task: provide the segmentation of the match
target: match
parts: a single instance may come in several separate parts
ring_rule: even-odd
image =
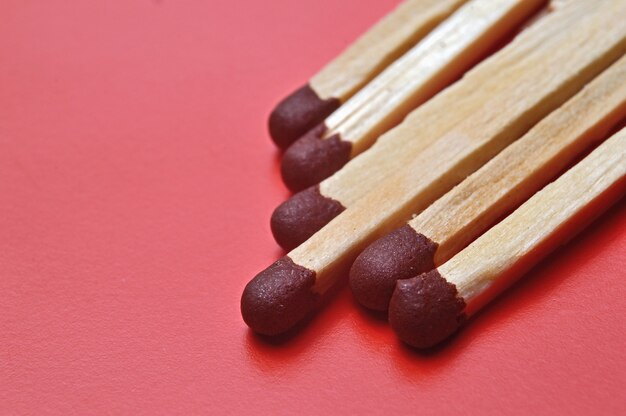
[[[592,153],[554,182],[536,194],[513,213],[437,269],[410,279],[398,281],[389,307],[389,320],[393,329],[403,341],[417,348],[429,348],[444,340],[458,329],[460,325],[557,247],[563,244],[626,193],[626,129],[623,129],[601,145]]]
[[[459,123],[446,134],[411,158],[396,165],[395,174],[363,196],[310,238],[276,263],[260,273],[248,283],[242,296],[241,307],[244,320],[254,331],[268,335],[277,334],[288,330],[310,313],[323,295],[345,276],[357,255],[373,241],[403,224],[414,214],[421,211],[487,162],[507,146],[523,135],[540,120],[575,94],[588,82],[622,56],[626,50],[626,28],[621,18],[626,12],[626,2],[603,0],[603,7],[584,7],[588,2],[572,2],[537,24],[548,23],[563,15],[574,15],[578,18],[556,32],[551,25],[551,36],[543,42],[558,41],[550,47],[550,57],[559,56],[554,65],[533,47],[525,52],[526,60],[511,63],[513,71],[506,74],[516,87],[507,94],[494,94],[495,85],[485,85],[497,100],[491,102],[473,116]],[[539,72],[527,83],[519,82],[515,74],[528,73],[538,68]],[[406,145],[399,154],[408,153]],[[513,91],[522,91],[521,98]],[[529,103],[526,96],[534,97]]]
[[[293,143],[285,152],[281,166],[282,178],[290,190],[296,192],[316,184],[336,172],[352,158],[369,148],[379,136],[402,121],[408,113],[426,101],[459,77],[516,30],[525,21],[544,4],[547,0],[470,0],[432,31],[416,45],[348,100],[317,127]]]
[[[435,142],[451,142],[466,137],[483,135],[482,119],[488,131],[500,130],[494,135],[510,137],[511,141],[523,135],[529,128],[572,96],[587,82],[621,56],[626,49],[626,30],[619,17],[626,13],[626,3],[611,0],[603,0],[599,3],[568,2],[523,32],[504,48],[469,71],[462,79],[416,109],[399,125],[385,134],[367,151],[353,159],[340,170],[316,186],[296,194],[276,208],[271,219],[271,228],[276,241],[288,251],[303,243],[341,213],[353,206],[371,191],[383,186],[396,173],[412,163],[427,148]],[[467,122],[471,119],[478,120],[472,124]]]
[[[284,149],[321,122],[363,86],[414,45],[467,0],[406,0],[363,35],[313,77],[307,84],[297,90],[280,102],[272,112],[269,119],[269,129],[271,137],[277,146]]]
[[[534,127],[523,137],[511,145],[404,226],[377,240],[358,256],[350,269],[350,285],[357,302],[368,308],[386,312],[397,280],[411,278],[440,266],[544,186],[591,146],[605,138],[610,129],[626,118],[626,56],[620,60],[595,79],[573,98]]]

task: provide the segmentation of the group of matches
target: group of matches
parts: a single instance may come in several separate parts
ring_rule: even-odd
[[[259,334],[276,335],[290,330],[319,307],[325,294],[347,276],[355,299],[369,310],[388,311],[389,324],[403,341],[419,349],[434,346],[456,331],[464,321],[559,245],[564,243],[626,193],[626,2],[622,0],[579,1],[575,0],[407,0],[304,86],[279,104],[270,117],[270,134],[284,152],[282,171],[287,186],[298,192],[276,209],[270,223],[277,242],[290,252],[252,279],[242,294],[241,309],[245,322]]]

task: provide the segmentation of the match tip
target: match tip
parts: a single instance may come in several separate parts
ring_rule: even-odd
[[[294,195],[275,209],[272,215],[270,223],[272,232],[277,243],[288,252],[297,247],[318,231],[345,209],[342,204],[337,201],[322,195],[319,190],[319,186],[314,186]]]
[[[367,308],[380,311],[387,311],[397,280],[410,278],[431,270],[435,268],[433,258],[438,245],[425,236],[416,232],[410,225],[406,225],[377,240],[368,247],[357,257],[350,270],[350,286],[357,301]]]
[[[288,148],[284,155],[281,166],[281,171],[284,182],[290,190],[296,192],[317,184],[337,171],[349,161],[352,144],[342,140],[338,134],[329,138],[323,139],[321,137],[326,129],[323,123],[299,139]]]
[[[456,286],[450,283],[441,276],[436,269],[413,278],[398,281],[390,303],[389,312],[389,321],[392,328],[403,341],[416,348],[429,348],[439,343],[455,332],[465,319],[464,309],[465,303],[462,298],[458,297]]]
[[[322,100],[312,88],[307,84],[294,92],[281,101],[272,112],[269,119],[269,129],[271,137],[278,147],[285,149],[292,143],[320,123],[335,110],[339,107],[340,103],[338,99],[333,98]]]
[[[311,290],[316,280],[314,272],[296,264],[288,257],[283,257],[253,278],[245,288],[241,300],[241,313],[246,324],[256,332],[265,335],[275,335],[285,332],[290,329],[307,316],[318,304],[319,296]]]

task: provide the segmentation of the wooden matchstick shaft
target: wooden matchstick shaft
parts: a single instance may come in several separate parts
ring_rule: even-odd
[[[406,0],[358,39],[336,58],[311,78],[308,84],[296,91],[286,98],[275,108],[270,117],[270,134],[279,147],[284,148],[319,123],[341,104],[422,38],[467,0]]]
[[[521,275],[522,270],[516,270],[516,275],[507,275],[507,271],[514,269],[517,264],[523,262],[525,268],[530,267],[550,251],[571,238],[570,232],[561,233],[570,221],[585,224],[588,217],[594,218],[611,205],[594,206],[593,212],[585,212],[584,218],[576,218],[592,203],[613,187],[618,187],[611,193],[615,201],[625,194],[624,180],[626,176],[626,129],[622,129],[581,162],[556,181],[549,185],[485,235],[438,269],[456,286],[460,296],[466,301],[466,314],[472,314],[490,299],[483,297],[498,278],[508,278],[507,285]],[[534,261],[528,264],[521,259],[531,255]]]
[[[452,195],[445,197],[409,224],[413,229],[422,230],[440,244],[434,258],[435,265],[442,264],[481,233],[483,229],[532,194],[537,186],[555,175],[592,143],[602,137],[610,127],[626,116],[626,59],[622,59],[612,75],[619,75],[604,79],[606,89],[602,91],[587,89],[580,99],[568,105],[540,126],[522,143],[514,143],[504,154],[468,182],[462,182]],[[481,189],[481,185],[489,185]]]
[[[336,98],[343,102],[347,99],[425,36],[437,25],[444,20],[467,0],[408,0],[402,3],[347,48],[343,53],[328,64],[310,80],[311,87],[324,99],[332,97]]]
[[[614,64],[569,101],[544,119],[519,140],[511,145],[401,228],[376,241],[360,254],[351,268],[350,283],[353,293],[360,303],[371,309],[386,310],[397,280],[411,278],[442,264],[547,183],[593,143],[603,139],[611,128],[626,116],[626,55]]]
[[[399,281],[391,301],[389,316],[391,325],[403,340],[417,347],[429,347],[443,340],[457,329],[461,323],[521,276],[540,260],[560,245],[564,243],[626,193],[626,129],[623,129],[601,145],[588,156],[554,182],[536,194],[513,213],[435,271],[410,279]]]
[[[568,66],[586,55],[598,55],[608,50],[613,59],[623,54],[624,40],[624,27],[617,16],[622,16],[626,7],[622,2],[612,0],[599,2],[575,2],[569,3],[524,32],[507,47],[478,66],[467,74],[464,79],[410,114],[403,123],[380,138],[374,147],[353,160],[334,176],[320,184],[322,194],[339,202],[346,207],[393,174],[396,167],[412,159],[418,153],[475,112],[487,108],[496,116],[498,111],[511,111],[505,105],[511,96],[518,103],[517,108],[523,111],[529,111],[530,106],[536,103],[536,97],[563,85],[565,77],[569,74],[563,63],[568,61]],[[591,39],[616,45],[616,52],[606,48],[598,49]],[[607,31],[601,36],[593,35],[601,24]],[[580,27],[576,34],[571,28],[576,26]]]
[[[372,148],[353,159],[340,170],[322,182],[319,186],[295,195],[276,209],[272,217],[272,230],[277,242],[290,250],[302,243],[345,209],[351,207],[369,192],[385,183],[403,167],[408,165],[433,143],[455,137],[481,135],[483,128],[513,140],[523,134],[526,130],[577,92],[582,85],[623,54],[626,49],[626,29],[621,18],[626,12],[626,3],[613,0],[604,0],[597,2],[569,2],[522,33],[509,45],[468,72],[464,78],[415,110],[399,125],[382,136]]]
[[[336,171],[350,159],[370,147],[377,137],[401,121],[412,110],[427,100],[460,76],[515,29],[534,12],[544,4],[546,0],[470,0],[436,28],[404,55],[392,64],[327,118],[323,124],[326,129],[317,129],[296,141],[285,153],[282,164],[283,180],[292,191],[298,191],[318,183]]]

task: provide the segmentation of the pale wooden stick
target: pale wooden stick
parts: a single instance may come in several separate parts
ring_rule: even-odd
[[[471,70],[462,79],[415,110],[399,125],[382,136],[372,148],[353,159],[339,171],[321,183],[318,189],[313,188],[296,195],[277,208],[272,217],[272,230],[277,241],[284,247],[291,249],[302,243],[345,209],[349,209],[371,190],[381,186],[403,168],[410,164],[433,143],[458,141],[463,149],[463,137],[483,137],[486,131],[510,143],[527,131],[530,127],[573,95],[588,81],[622,55],[626,50],[626,27],[621,18],[626,12],[626,2],[614,0],[600,0],[596,2],[568,2],[520,34],[512,43]]]
[[[351,158],[370,147],[377,137],[398,123],[413,109],[427,100],[460,76],[515,29],[546,2],[545,0],[470,0],[404,55],[393,63],[324,121],[325,132],[320,128],[296,141],[285,153],[282,165],[283,180],[291,190],[298,191],[318,183],[336,171]]]
[[[454,332],[467,316],[471,316],[504,289],[513,283],[535,264],[581,229],[626,193],[626,128],[609,139],[582,161],[555,181],[536,194],[513,213],[436,270],[411,279],[399,281],[391,301],[389,316],[391,325],[403,340],[417,347],[429,347],[441,341]]]
[[[336,98],[343,102],[421,39],[438,24],[445,19],[457,8],[467,0],[406,0],[365,33],[336,58],[310,79],[311,88],[323,99]]]
[[[626,174],[626,129],[622,129],[602,145],[581,163],[539,193],[485,235],[438,269],[458,288],[459,294],[466,302],[466,313],[473,314],[490,299],[481,296],[501,277],[506,276],[506,271],[513,269],[526,256],[537,254],[539,259],[547,253],[546,247],[541,246],[546,242],[571,220],[607,190],[621,181],[620,189],[614,193],[620,198],[624,193],[623,180]],[[589,215],[595,216],[608,206],[599,207]],[[550,242],[550,249],[555,248],[565,240]],[[541,249],[541,253],[532,253],[537,249]],[[483,263],[476,259],[489,260]]]
[[[602,140],[613,126],[626,117],[626,56],[624,56],[560,108],[545,118],[523,137],[511,145],[404,226],[376,241],[361,253],[352,266],[350,273],[350,285],[357,300],[367,308],[386,311],[397,280],[410,278],[443,264],[497,221],[541,188],[594,142]]]
[[[564,79],[571,74],[569,68],[574,61],[590,55],[601,56],[609,51],[607,43],[616,47],[610,53],[613,60],[624,52],[624,38],[625,26],[622,17],[626,12],[626,3],[619,0],[601,0],[593,2],[581,1],[569,2],[519,35],[510,45],[466,74],[463,80],[449,88],[410,114],[402,124],[381,137],[371,149],[354,159],[341,170],[320,184],[321,194],[335,200],[347,207],[396,172],[396,167],[406,163],[448,131],[458,128],[459,123],[481,108],[490,109],[494,117],[500,112],[512,111],[506,106],[512,101],[518,102],[515,107],[521,111],[532,112],[537,92],[542,95],[563,85]]]
[[[323,135],[327,138],[339,133],[343,140],[352,142],[352,157],[360,153],[371,145],[372,141],[390,127],[403,119],[408,112],[422,103],[459,76],[483,54],[545,2],[544,0],[521,1],[517,0],[472,0],[465,4],[404,55],[392,64],[370,83],[325,120],[328,131]]]
[[[591,143],[599,139],[616,123],[626,115],[626,56],[573,100],[536,127],[522,139],[514,144],[468,180],[464,181],[450,193],[409,223],[413,229],[422,230],[440,244],[433,260],[436,264],[442,264],[481,232],[484,227],[526,198],[542,183],[558,172]]]
[[[270,134],[278,146],[284,148],[320,122],[346,100],[427,34],[438,24],[446,18],[466,0],[407,0],[381,20],[320,71],[303,87],[299,89],[283,100],[275,109],[270,117]]]

